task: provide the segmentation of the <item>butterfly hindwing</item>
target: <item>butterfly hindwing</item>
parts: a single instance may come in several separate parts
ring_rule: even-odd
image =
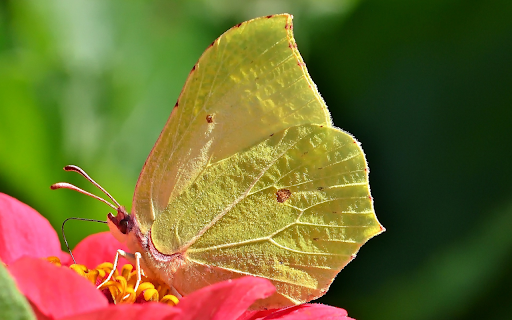
[[[375,216],[368,186],[368,174],[364,155],[360,147],[350,135],[336,128],[313,125],[303,125],[282,130],[249,149],[217,162],[210,163],[191,185],[164,210],[153,225],[153,242],[159,251],[168,254],[181,251],[190,267],[199,271],[181,275],[185,293],[195,290],[200,278],[209,283],[245,275],[264,277],[274,282],[280,299],[289,300],[288,304],[308,301],[321,295],[327,290],[333,278],[352,258],[362,244],[382,230]],[[201,270],[207,266],[217,271],[203,274]]]

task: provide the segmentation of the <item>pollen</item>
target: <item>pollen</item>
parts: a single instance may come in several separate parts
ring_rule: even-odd
[[[137,271],[129,264],[125,264],[120,271],[116,270],[112,278],[107,282],[98,288],[106,296],[110,303],[115,304],[127,304],[153,302],[158,302],[173,306],[177,305],[179,300],[176,296],[171,294],[171,288],[166,284],[158,280],[155,280],[142,276],[142,281],[136,291],[134,290],[137,280]],[[70,265],[69,268],[92,283],[96,286],[100,285],[113,269],[113,263],[105,262],[92,269],[88,269],[85,265],[75,264]],[[49,257],[45,259],[54,265],[63,267],[59,258],[55,257]]]

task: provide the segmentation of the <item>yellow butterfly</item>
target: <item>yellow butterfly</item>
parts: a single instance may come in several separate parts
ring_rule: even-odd
[[[119,206],[117,216],[109,215],[109,228],[116,238],[127,245],[132,253],[140,253],[138,261],[146,276],[163,280],[183,295],[216,282],[250,275],[270,279],[278,291],[274,295],[257,303],[253,308],[277,308],[306,302],[324,295],[337,274],[353,257],[366,240],[384,231],[375,215],[368,183],[368,169],[364,154],[358,142],[349,134],[333,126],[328,109],[309,75],[293,38],[291,15],[282,14],[254,19],[241,23],[227,31],[212,43],[192,69],[173,111],[146,162],[136,186],[131,215]],[[133,260],[135,256],[129,253],[120,252]]]

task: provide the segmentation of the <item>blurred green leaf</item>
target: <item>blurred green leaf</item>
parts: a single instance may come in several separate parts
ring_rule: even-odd
[[[23,320],[36,319],[28,302],[18,290],[14,281],[2,263],[0,261],[0,288],[2,288],[0,291],[0,319],[19,320]]]
[[[510,273],[507,265],[508,257],[512,251],[512,239],[510,235],[512,228],[512,203],[506,208],[487,214],[474,230],[468,230],[464,237],[433,254],[427,262],[420,269],[387,280],[380,290],[365,299],[364,304],[360,306],[361,318],[406,319],[426,319],[453,318],[459,315],[472,316],[464,311],[478,299],[479,295],[494,283],[499,282],[502,275]],[[368,304],[373,307],[367,309]]]

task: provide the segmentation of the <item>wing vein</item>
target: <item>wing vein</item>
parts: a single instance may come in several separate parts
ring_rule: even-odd
[[[274,240],[273,239],[269,239],[270,242],[276,246],[291,252],[293,252],[307,255],[311,255],[330,256],[344,256],[344,255],[332,253],[320,252],[310,252],[293,249],[289,248],[278,243]],[[343,241],[346,242],[350,242],[348,241]]]
[[[204,234],[208,230],[214,225],[223,217],[237,204],[247,196],[250,191],[259,180],[277,160],[283,156],[288,150],[298,143],[299,139],[293,144],[284,150],[281,154],[276,157],[264,168],[261,171],[258,175],[252,182],[246,190],[236,199],[231,203],[207,224],[204,228],[200,230],[198,234],[181,247],[179,251],[184,252]],[[281,140],[284,138],[284,134]]]
[[[299,282],[301,281],[295,282],[287,281],[280,279],[276,279],[268,276],[258,275],[257,274],[258,277],[267,279],[276,282],[285,283],[311,289],[317,289],[316,287],[304,285],[304,282]],[[214,265],[215,268],[218,268],[223,270],[232,272],[244,275],[255,276],[254,274],[236,269],[225,267]],[[201,265],[210,267],[212,266],[198,261],[194,259],[188,258],[191,261],[199,265]]]
[[[207,231],[219,221],[223,217],[236,205],[245,198],[247,197],[253,187],[268,170],[279,159],[298,143],[308,135],[306,135],[298,139],[288,146],[282,152],[269,162],[269,164],[261,170],[261,172],[256,176],[252,182],[244,192],[236,199],[225,208],[216,216],[204,227],[193,237],[185,244],[178,250],[181,252],[185,252],[192,245]],[[278,144],[281,144],[286,135],[285,133]]]

